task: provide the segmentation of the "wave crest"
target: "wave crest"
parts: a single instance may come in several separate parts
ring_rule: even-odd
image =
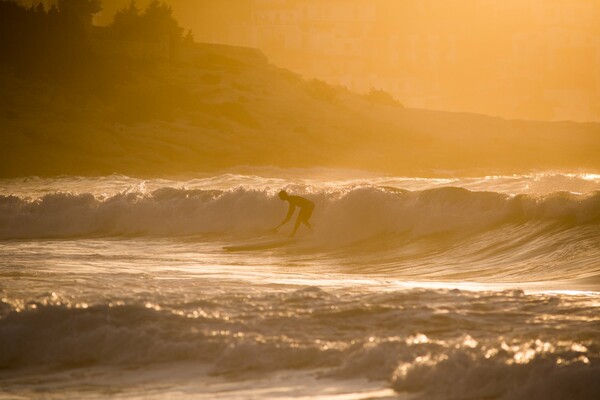
[[[148,193],[138,192],[125,192],[109,197],[97,196],[87,193],[52,193],[36,199],[13,196],[0,196],[0,239],[85,237],[90,236],[156,236],[161,237],[212,234],[250,234],[271,229],[284,216],[287,209],[272,190],[237,188],[229,190],[196,190],[161,188]],[[318,204],[313,218],[317,239],[334,238],[346,242],[358,241],[385,234],[409,234],[414,237],[438,233],[466,231],[491,228],[507,222],[550,221],[571,225],[598,223],[600,219],[600,191],[582,196],[561,192],[542,197],[519,195],[515,197],[493,192],[473,192],[461,188],[449,187],[412,192],[380,187],[359,187],[347,190],[328,190],[304,194]]]

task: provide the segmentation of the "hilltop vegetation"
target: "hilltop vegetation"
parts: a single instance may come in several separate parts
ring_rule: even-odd
[[[376,90],[364,96],[318,81],[307,81],[292,72],[275,67],[257,50],[207,44],[194,44],[170,15],[170,10],[159,2],[153,2],[162,16],[160,28],[148,28],[148,9],[125,8],[108,28],[100,29],[85,25],[85,18],[78,18],[81,35],[77,52],[55,52],[33,69],[20,69],[19,64],[3,54],[0,83],[0,177],[65,174],[88,175],[117,173],[152,176],[224,169],[244,165],[257,166],[306,167],[317,166],[371,169],[398,174],[435,175],[442,171],[459,170],[467,174],[520,172],[533,169],[572,169],[600,170],[600,124],[591,124],[509,121],[485,116],[405,109],[392,98]],[[40,58],[33,39],[22,43],[23,54]],[[62,47],[58,36],[48,36]],[[45,62],[56,66],[51,69],[44,69]]]

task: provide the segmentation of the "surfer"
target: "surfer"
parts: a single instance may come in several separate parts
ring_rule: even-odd
[[[290,237],[294,237],[301,223],[302,223],[312,230],[312,227],[309,220],[314,210],[315,206],[313,202],[305,198],[298,196],[292,196],[282,189],[278,195],[281,200],[289,202],[289,210],[283,222],[274,229],[275,231],[288,222],[292,217],[297,206],[300,210],[295,225]]]

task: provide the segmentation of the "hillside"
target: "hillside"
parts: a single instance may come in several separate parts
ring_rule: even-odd
[[[438,175],[452,170],[462,174],[508,173],[545,169],[600,171],[600,124],[556,123],[514,121],[478,115],[416,110],[382,102],[316,81],[307,82],[294,73],[275,67],[257,50],[225,46],[199,44],[185,49],[177,61],[134,62],[126,71],[115,75],[111,80],[88,78],[85,84],[57,84],[42,80],[26,80],[4,70],[0,76],[0,177],[71,174],[90,175],[117,173],[132,175],[158,176],[250,166],[310,167],[315,166],[354,168],[409,175]]]

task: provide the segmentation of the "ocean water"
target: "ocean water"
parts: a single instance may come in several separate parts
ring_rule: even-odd
[[[600,175],[543,173],[529,175],[433,179],[391,177],[353,171],[260,169],[238,174],[209,175],[172,179],[141,179],[117,175],[95,178],[67,177],[0,180],[0,398],[313,399],[600,399]],[[282,188],[315,201],[312,233],[302,227],[294,241],[286,240],[291,225],[272,233],[288,209],[276,196]]]

